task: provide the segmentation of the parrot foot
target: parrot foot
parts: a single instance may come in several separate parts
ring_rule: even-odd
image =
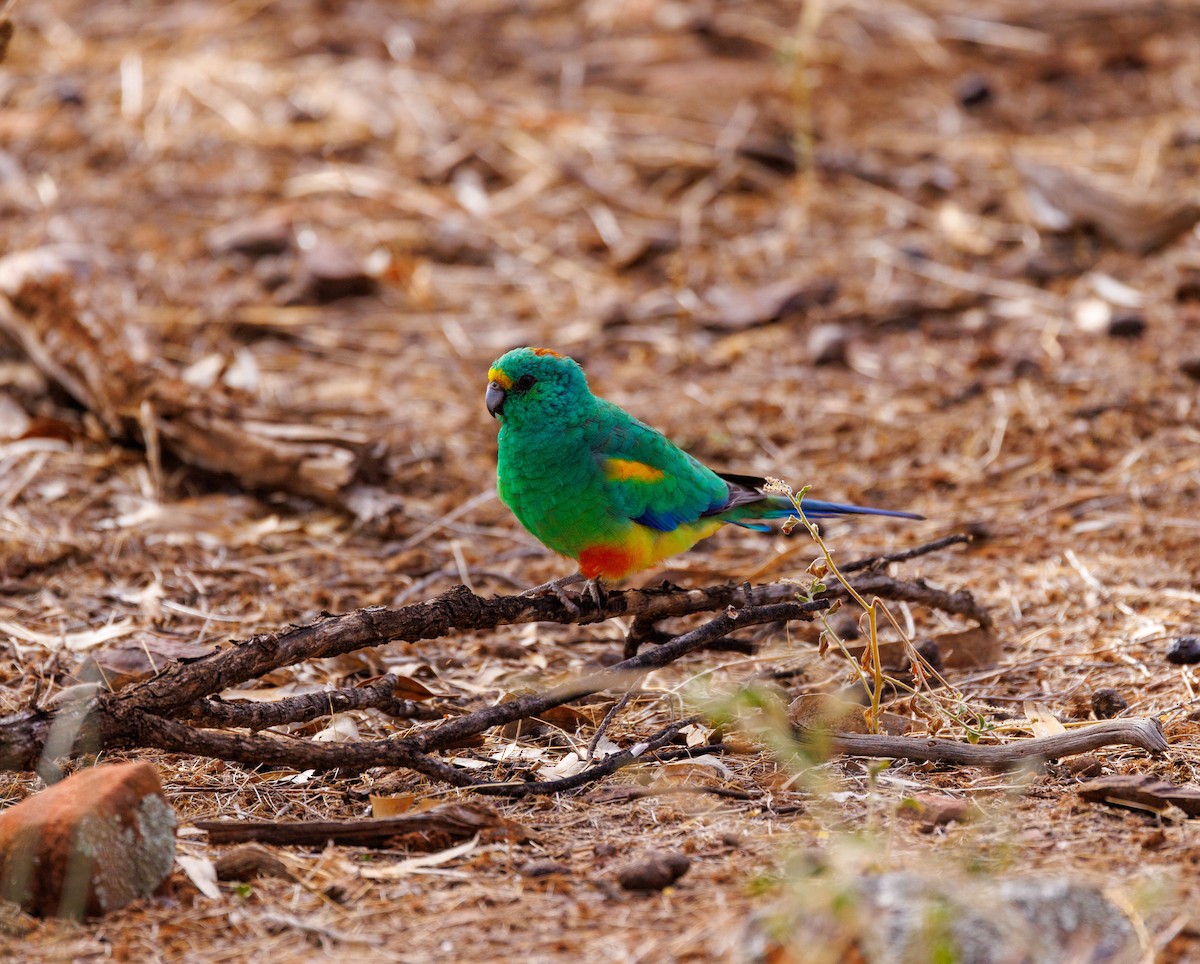
[[[524,597],[554,595],[570,613],[576,617],[582,614],[580,603],[586,595],[595,605],[598,620],[603,618],[607,601],[607,593],[599,579],[586,579],[580,572],[575,573],[540,585],[520,593]],[[578,597],[573,597],[565,591],[565,587],[574,585],[580,582],[586,582],[584,592]]]
[[[581,610],[576,600],[566,593],[564,587],[576,584],[585,578],[581,573],[577,572],[540,585],[520,593],[521,597],[532,597],[548,595],[554,595],[570,613],[576,616],[580,614]]]
[[[605,613],[607,602],[607,592],[599,578],[594,579],[590,579],[586,581],[586,590],[595,604],[598,617]]]

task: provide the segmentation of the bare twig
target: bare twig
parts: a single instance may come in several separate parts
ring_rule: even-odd
[[[892,563],[910,560],[957,544],[969,544],[975,541],[976,537],[968,533],[957,533],[905,550],[856,560],[839,566],[843,573],[857,572],[867,570],[875,570]]]

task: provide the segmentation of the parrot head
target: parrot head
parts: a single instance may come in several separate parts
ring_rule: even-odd
[[[582,409],[581,405],[590,395],[584,373],[576,361],[549,349],[524,347],[509,351],[494,362],[488,373],[488,385],[485,399],[489,413],[503,424],[516,426],[555,423]]]

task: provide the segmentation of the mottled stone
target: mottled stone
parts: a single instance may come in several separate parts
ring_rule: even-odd
[[[0,897],[15,902],[29,913],[40,916],[79,917],[106,913],[153,893],[171,871],[174,857],[175,814],[164,796],[156,770],[146,762],[98,766],[82,771],[0,813]]]

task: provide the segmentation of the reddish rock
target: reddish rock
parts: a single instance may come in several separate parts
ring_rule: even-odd
[[[0,813],[0,897],[18,903],[26,912],[40,916],[78,917],[106,913],[153,893],[171,871],[174,854],[176,816],[164,796],[156,770],[146,762],[98,766],[76,774]]]

